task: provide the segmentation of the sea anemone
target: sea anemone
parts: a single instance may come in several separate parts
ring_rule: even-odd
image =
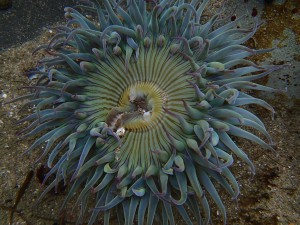
[[[31,93],[16,100],[30,99],[25,106],[35,105],[34,113],[18,121],[32,123],[19,133],[26,137],[41,134],[26,153],[45,144],[41,157],[48,156],[47,165],[51,168],[43,183],[52,175],[56,176],[45,190],[41,197],[60,183],[71,186],[62,207],[78,192],[76,204],[80,206],[79,224],[88,208],[89,197],[95,201],[89,221],[93,225],[99,214],[103,214],[105,224],[109,224],[111,211],[115,210],[120,224],[153,224],[154,217],[162,224],[175,224],[173,212],[177,211],[187,224],[199,223],[208,224],[211,220],[209,201],[214,201],[226,224],[226,211],[215,185],[222,186],[235,200],[239,193],[239,186],[229,167],[233,164],[233,154],[247,164],[254,174],[254,167],[247,155],[232,138],[239,137],[253,141],[272,151],[272,141],[261,120],[244,106],[251,104],[259,105],[274,113],[273,108],[263,100],[250,96],[248,90],[277,91],[271,88],[256,84],[251,81],[265,76],[283,66],[258,65],[244,58],[252,55],[267,52],[271,49],[257,50],[241,45],[253,36],[259,25],[256,21],[252,28],[243,29],[236,27],[243,17],[230,22],[230,18],[221,17],[223,7],[215,15],[203,22],[202,14],[209,1],[162,0],[149,2],[144,0],[113,0],[91,1],[85,0],[75,8],[65,7],[65,15],[68,20],[67,25],[57,27],[58,32],[49,43],[38,48],[46,51],[49,55],[39,62],[42,68],[30,74],[37,78],[36,85],[27,87]],[[248,127],[262,133],[269,144],[249,131]]]

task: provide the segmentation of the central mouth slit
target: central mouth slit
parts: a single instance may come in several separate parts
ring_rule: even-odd
[[[144,114],[146,112],[150,112],[152,109],[151,105],[149,105],[149,100],[146,98],[149,96],[142,94],[142,96],[136,96],[129,99],[131,104],[130,105],[130,111],[133,112],[138,112],[140,114]]]
[[[163,108],[167,103],[166,96],[162,90],[158,86],[153,83],[149,82],[139,82],[129,87],[122,93],[118,106],[112,109],[108,114],[106,123],[114,130],[121,128],[121,127],[129,131],[135,131],[150,130],[153,126],[159,122],[163,115]]]

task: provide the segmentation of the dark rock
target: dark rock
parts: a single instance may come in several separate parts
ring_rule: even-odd
[[[44,28],[49,28],[59,21],[64,21],[64,6],[74,6],[77,0],[63,0],[65,1],[57,0],[14,0],[12,8],[5,10],[0,10],[0,51],[8,48],[12,46],[21,44],[29,40],[33,40],[33,37],[38,36]],[[0,0],[0,3],[6,1]]]

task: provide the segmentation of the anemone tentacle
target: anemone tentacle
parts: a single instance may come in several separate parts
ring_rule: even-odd
[[[41,158],[50,153],[47,164],[51,169],[44,182],[54,173],[55,178],[45,191],[41,197],[60,182],[72,185],[63,206],[76,192],[80,193],[76,202],[81,207],[79,223],[87,209],[87,198],[93,194],[96,202],[88,224],[94,224],[99,214],[103,213],[105,224],[109,224],[111,210],[117,209],[120,224],[132,224],[135,219],[141,224],[152,224],[158,213],[163,224],[175,224],[173,213],[175,208],[187,224],[192,224],[191,212],[198,224],[207,224],[211,221],[208,195],[214,201],[226,222],[226,211],[214,183],[219,183],[235,200],[239,193],[239,186],[229,167],[234,163],[233,154],[248,164],[254,173],[254,165],[243,150],[231,138],[239,137],[253,141],[268,149],[272,149],[272,140],[261,120],[254,114],[239,106],[258,104],[274,113],[273,108],[264,101],[241,91],[246,90],[276,91],[274,89],[253,83],[253,80],[266,76],[283,66],[260,66],[244,58],[270,50],[253,50],[241,44],[250,38],[258,27],[258,23],[251,29],[236,29],[239,19],[216,28],[221,12],[212,17],[204,24],[201,20],[202,14],[209,1],[189,1],[161,0],[150,2],[143,0],[84,1],[74,9],[66,6],[65,13],[68,23],[58,28],[58,32],[47,45],[42,46],[50,55],[39,62],[44,65],[45,71],[35,73],[39,79],[36,86],[28,87],[35,92],[17,99],[29,98],[28,105],[36,105],[36,111],[19,122],[31,121],[31,125],[19,133],[26,137],[43,133],[27,151],[30,151],[48,141]],[[246,130],[245,127],[250,127],[260,132],[269,143]],[[86,18],[83,11],[92,16]]]

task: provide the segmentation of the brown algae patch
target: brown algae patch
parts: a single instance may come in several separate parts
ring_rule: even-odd
[[[296,39],[297,44],[300,44],[300,2],[292,0],[287,0],[284,4],[280,5],[274,4],[266,4],[263,12],[261,18],[265,22],[258,30],[255,34],[246,44],[251,47],[256,49],[273,48],[273,40],[279,40],[279,44],[276,46],[280,48],[283,47],[283,42],[287,37],[284,33],[284,29],[290,29],[295,33]],[[251,59],[257,62],[261,62],[270,57],[270,53],[266,53],[251,57]]]

